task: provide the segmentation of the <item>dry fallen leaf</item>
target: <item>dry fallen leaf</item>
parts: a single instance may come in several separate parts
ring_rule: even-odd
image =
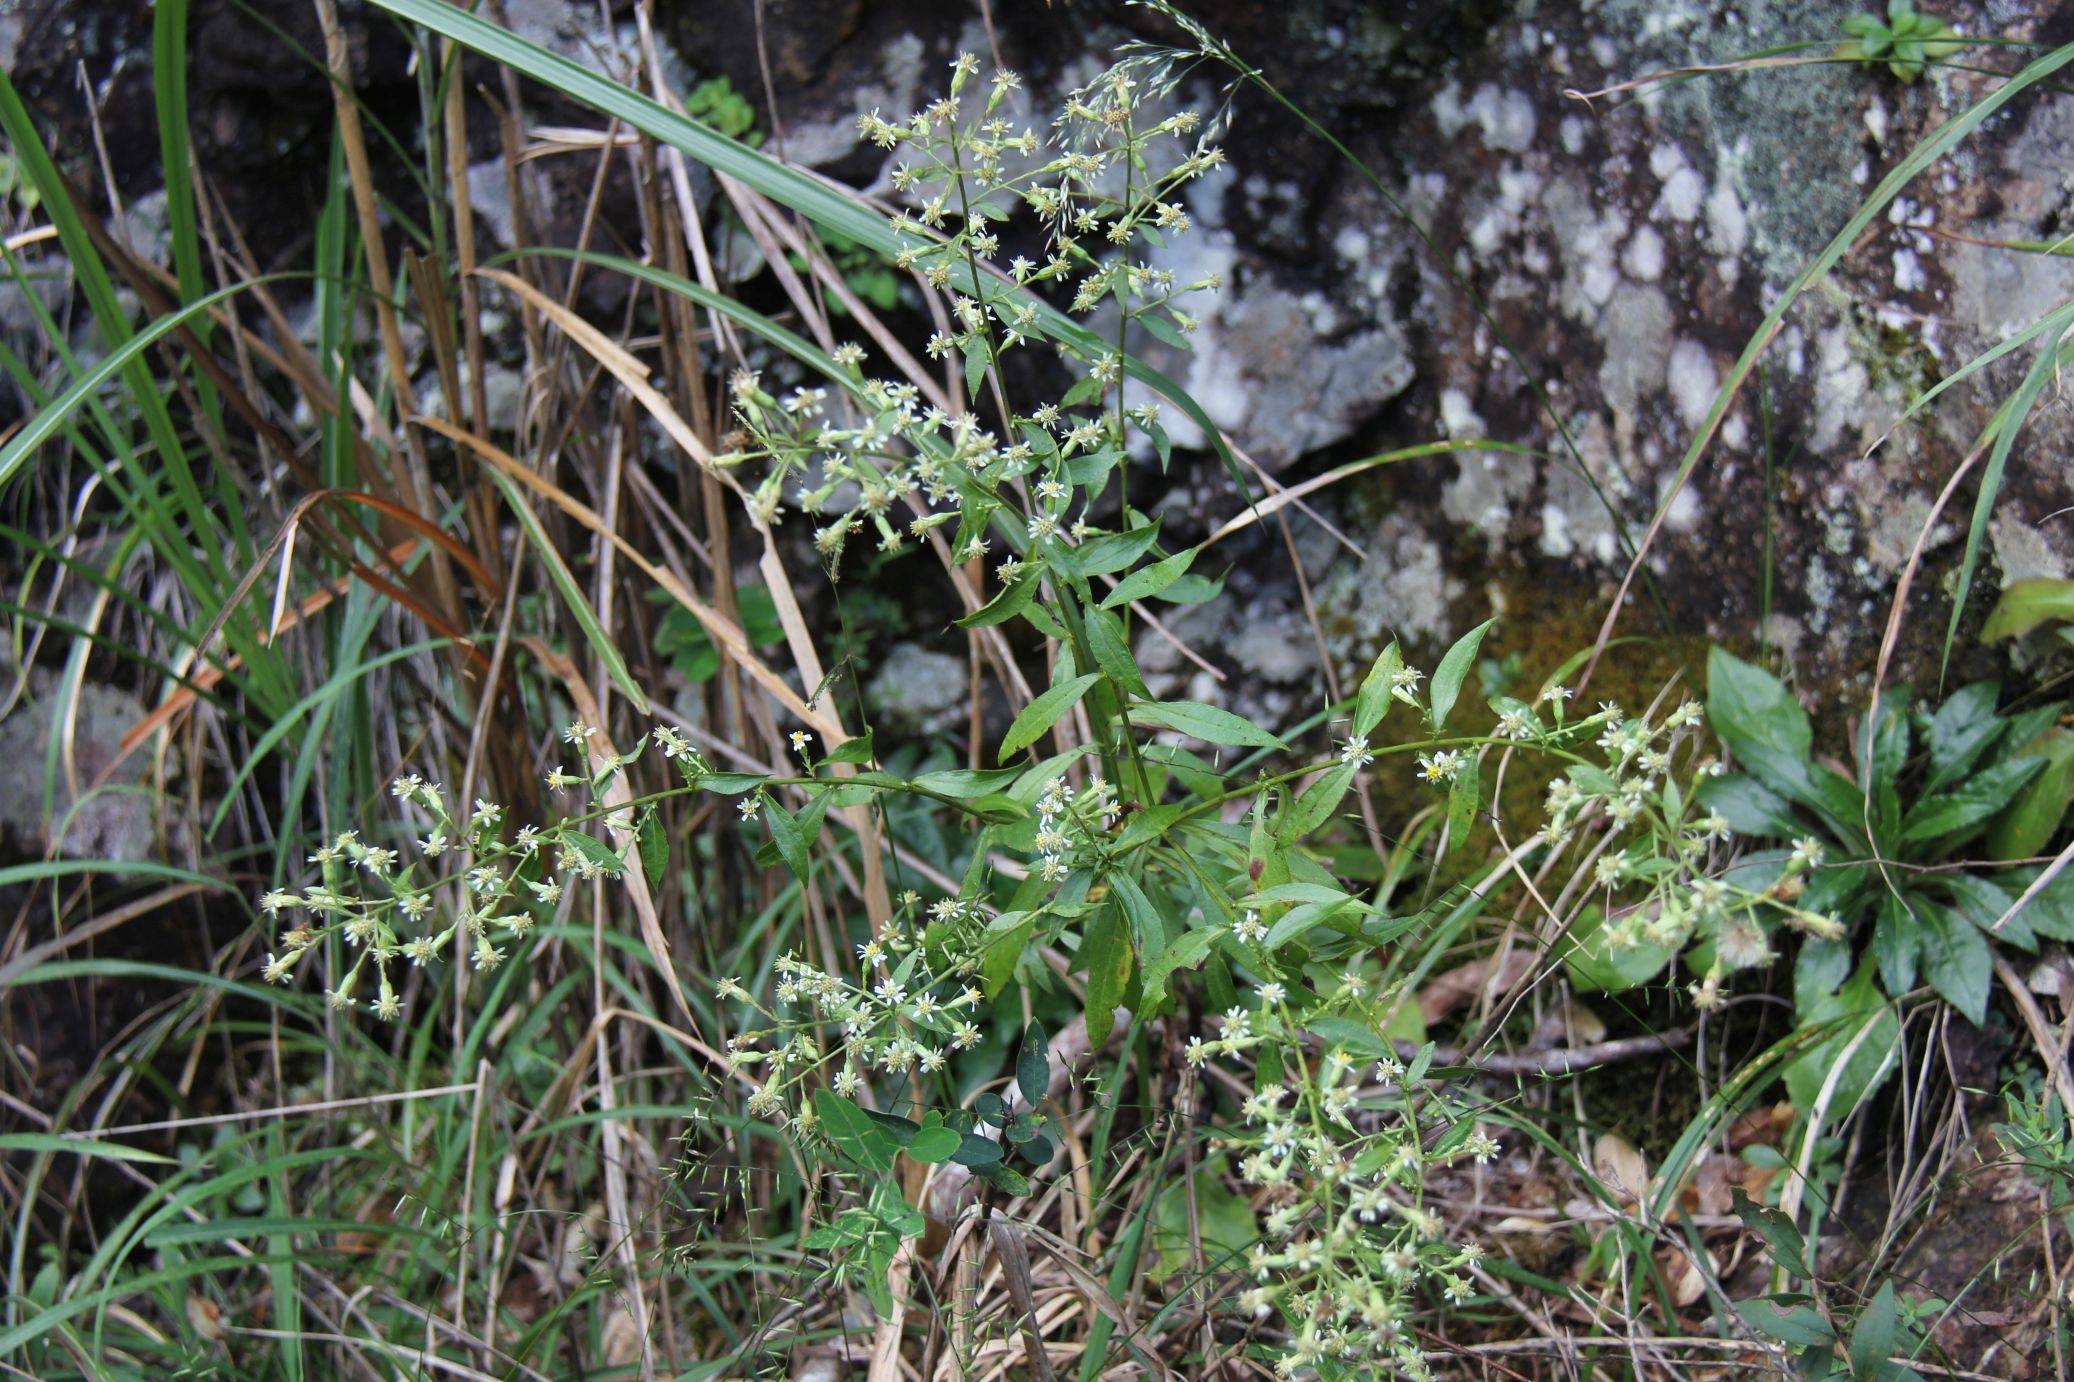
[[[221,1309],[216,1303],[198,1293],[190,1292],[186,1300],[186,1312],[191,1326],[200,1337],[212,1341],[222,1341],[227,1335],[221,1321]]]
[[[602,1339],[602,1349],[605,1362],[613,1366],[626,1366],[636,1361],[641,1355],[641,1334],[630,1311],[622,1305],[615,1304],[606,1321]]]
[[[1703,1271],[1686,1250],[1668,1247],[1658,1255],[1658,1265],[1671,1290],[1675,1304],[1681,1308],[1691,1306],[1701,1298],[1705,1291],[1707,1277],[1718,1274],[1719,1262],[1711,1251],[1707,1251]]]
[[[1730,1212],[1732,1201],[1731,1187],[1742,1166],[1740,1160],[1717,1153],[1710,1153],[1702,1158],[1680,1190],[1680,1203],[1690,1212],[1711,1216],[1725,1215]]]
[[[1607,1035],[1606,1024],[1594,1011],[1584,1004],[1573,999],[1566,1005],[1565,1018],[1570,1037],[1579,1045],[1591,1045],[1604,1041]]]
[[[1495,955],[1476,960],[1438,975],[1419,992],[1417,1000],[1423,1018],[1430,1025],[1439,1022],[1480,991],[1502,992],[1525,976],[1532,967],[1533,957],[1525,948],[1515,948],[1506,953],[1502,964]]]
[[[1649,1175],[1647,1163],[1641,1152],[1617,1134],[1604,1133],[1594,1142],[1592,1160],[1595,1173],[1621,1198],[1631,1202],[1639,1202],[1649,1189]]]
[[[1737,1118],[1728,1128],[1727,1141],[1730,1151],[1739,1151],[1745,1147],[1757,1144],[1778,1146],[1792,1125],[1795,1111],[1790,1103],[1782,1101],[1767,1107],[1750,1110]]]

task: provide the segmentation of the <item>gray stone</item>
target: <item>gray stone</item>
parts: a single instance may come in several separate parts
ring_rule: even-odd
[[[81,687],[73,705],[55,694],[58,678],[32,674],[30,689],[0,721],[0,760],[13,765],[15,788],[0,795],[0,828],[23,848],[73,857],[128,863],[160,859],[153,797],[146,787],[151,756],[141,750],[114,767],[122,737],[146,717],[147,707],[127,691],[90,683]],[[65,714],[49,811],[45,809],[46,765],[50,763],[53,719]],[[7,688],[12,689],[16,669],[7,667]]]
[[[962,657],[909,642],[894,645],[866,686],[867,704],[888,727],[919,734],[939,733],[956,725],[967,710],[967,661]]]

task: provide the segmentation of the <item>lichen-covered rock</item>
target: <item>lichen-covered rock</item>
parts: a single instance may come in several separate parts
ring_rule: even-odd
[[[1199,228],[1163,252],[1177,274],[1223,276],[1188,357],[1142,342],[1264,474],[1248,484],[1290,483],[1348,459],[1445,439],[1457,450],[1351,475],[1280,515],[1299,538],[1330,522],[1356,547],[1327,542],[1312,593],[1333,656],[1353,668],[1393,633],[1426,651],[1487,612],[1502,581],[1513,621],[1569,629],[1535,602],[1603,602],[1662,509],[1623,629],[1744,640],[1791,633],[1804,682],[1844,702],[1862,683],[1900,573],[1923,562],[1897,671],[1933,671],[1973,495],[1965,486],[1920,542],[1935,497],[2029,362],[2027,346],[1904,422],[1923,390],[2074,295],[2074,261],[2008,247],[2060,238],[2074,204],[2074,96],[2030,92],[1911,182],[1786,316],[1685,476],[1681,467],[1764,314],[1912,148],[1997,80],[1947,68],[1905,85],[1882,69],[1819,61],[1751,66],[1582,99],[1652,71],[1838,38],[1858,0],[1608,0],[1592,5],[1201,1],[1191,9],[1348,147],[1360,169],[1256,89],[1234,90],[1228,175],[1198,184],[1191,209]],[[1133,39],[1170,43],[1179,35],[1152,11],[1091,5],[948,7],[903,0],[719,0],[655,15],[662,70],[682,97],[717,75],[753,106],[766,149],[884,193],[886,156],[854,140],[857,113],[913,109],[957,50],[996,51],[1027,78],[1018,112],[1035,115]],[[197,0],[193,37],[197,155],[265,261],[284,194],[315,203],[330,99],[276,40],[261,41],[226,0]],[[90,147],[75,92],[78,64],[105,76],[97,114],[129,206],[149,209],[157,174],[144,12],[36,0],[9,15],[0,42],[22,91],[73,147]],[[2001,579],[2066,575],[2074,552],[2074,484],[2061,464],[2074,424],[2050,392],[2016,446],[1987,530],[1971,628]],[[1173,538],[1197,538],[1240,503],[1190,422],[1167,415],[1182,457],[1134,497],[1142,506],[1170,486]],[[502,14],[523,34],[582,61],[629,53],[627,18],[566,0],[506,0]],[[349,4],[345,15],[362,99],[408,134],[418,96],[407,44]],[[1926,0],[1925,8],[1974,35],[2052,43],[2074,37],[2074,22],[1996,0]],[[1233,537],[1219,556],[1258,576],[1250,598],[1293,613],[1304,607],[1272,524]],[[470,191],[490,246],[519,234],[490,120],[472,127]],[[530,162],[526,197],[550,234],[574,227],[587,194],[573,159]],[[760,250],[716,224],[723,274],[741,280],[763,267]],[[308,5],[266,0],[260,8],[307,50],[319,48]],[[1229,73],[1198,63],[1174,98],[1216,110]],[[1217,633],[1198,651],[1231,665],[1252,626]],[[607,223],[638,224],[617,173],[606,188]],[[0,299],[0,326],[21,326],[27,302]]]

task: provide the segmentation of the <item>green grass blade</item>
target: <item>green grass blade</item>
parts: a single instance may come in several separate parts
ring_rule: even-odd
[[[126,340],[71,385],[60,396],[34,416],[0,450],[0,487],[4,485],[38,447],[58,431],[83,401],[119,373],[128,378],[130,370],[141,367],[139,357],[156,342],[235,295],[258,284],[299,276],[291,274],[276,274],[221,289],[155,321]],[[146,377],[143,385],[152,392],[158,387]]]
[[[503,495],[595,653],[613,681],[641,715],[651,711],[645,694],[633,679],[610,633],[606,630],[526,500],[507,477],[490,467],[483,470]]]
[[[205,283],[192,177],[193,156],[189,132],[186,72],[188,0],[155,0],[153,19],[152,81],[158,125],[169,237],[181,299],[189,303],[204,295]],[[195,380],[197,394],[212,423],[221,431],[220,401],[212,382],[198,374]],[[213,325],[204,319],[194,327],[196,337],[207,345]]]
[[[1953,601],[1942,651],[1942,666],[1947,666],[1977,570],[1992,513],[2014,442],[2048,384],[2058,379],[2069,351],[2063,340],[2067,325],[2063,321],[2045,345],[2040,349],[2017,392],[2005,402],[1984,430],[1983,444],[1991,434],[1994,440],[1980,482],[1953,593]]]
[[[171,1164],[172,1158],[140,1148],[118,1143],[88,1138],[74,1138],[56,1134],[34,1133],[0,1134],[0,1153],[25,1151],[47,1154],[60,1154],[122,1161]]]

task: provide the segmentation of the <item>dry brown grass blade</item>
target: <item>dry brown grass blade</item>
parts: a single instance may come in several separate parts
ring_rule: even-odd
[[[465,632],[454,628],[403,591],[363,564],[356,563],[351,570],[310,595],[279,619],[273,637],[294,627],[337,600],[357,578],[412,612],[433,631],[462,645],[477,665],[488,665],[480,652],[472,647]],[[226,672],[242,666],[242,659],[233,655],[224,665],[206,665],[195,670],[188,685],[176,689],[160,705],[123,735],[116,754],[97,782],[105,782],[116,766],[140,745],[195,703],[199,695],[218,684]],[[416,539],[396,546],[387,554],[393,563],[402,563],[418,548]]]
[[[1115,1338],[1129,1346],[1140,1330],[1133,1313],[1117,1300],[1098,1277],[1074,1260],[1074,1251],[1070,1244],[1035,1224],[1026,1225],[1029,1235],[1045,1248],[1051,1260],[1064,1274],[1092,1311],[1108,1317],[1116,1326]],[[1156,1377],[1171,1378],[1176,1374],[1155,1353],[1133,1347],[1132,1356],[1142,1365],[1148,1366]]]
[[[173,885],[100,913],[85,923],[70,927],[61,934],[22,951],[0,966],[0,989],[6,989],[15,978],[65,950],[185,898],[208,890],[208,884],[188,882]]]
[[[562,682],[579,720],[594,730],[585,745],[593,776],[605,772],[618,758],[610,739],[603,710],[575,663],[536,637],[526,636],[514,640],[532,654],[536,661]],[[638,919],[645,942],[659,965],[669,991],[695,1033],[699,1026],[684,994],[652,894],[636,850],[621,876]],[[625,854],[635,845],[635,822],[629,804],[633,798],[624,773],[612,772],[603,793],[604,821],[617,847]]]
[[[1268,496],[1218,527],[1200,545],[1205,548],[1293,504],[1297,506],[1357,556],[1365,560],[1368,554],[1359,545],[1301,502],[1308,495],[1356,474],[1391,462],[1395,457],[1379,456],[1346,463],[1292,486],[1275,487],[1275,482],[1256,466],[1255,470],[1272,489]]]
[[[580,524],[614,544],[624,556],[697,619],[718,648],[790,713],[809,725],[831,743],[842,743],[840,727],[830,722],[826,715],[809,707],[792,686],[757,655],[740,628],[697,597],[676,574],[656,564],[607,526],[597,513],[490,442],[442,420],[421,415],[410,419],[414,424],[436,432],[468,450],[521,485],[547,499]]]
[[[378,204],[357,103],[353,97],[353,81],[347,42],[339,20],[336,0],[313,0],[325,42],[325,54],[340,141],[344,151],[366,269],[384,355],[399,406],[414,407],[415,393],[394,300],[394,281],[387,258]],[[413,437],[406,435],[405,489],[416,509],[422,513],[438,512],[432,497],[428,466]],[[460,603],[443,556],[435,555],[432,574],[435,590],[451,622],[458,622]]]
[[[1567,88],[1561,94],[1567,98],[1580,100],[1588,105],[1593,101],[1691,76],[1849,62],[1856,60],[1842,57],[1832,52],[1819,55],[1787,55],[1745,59],[1721,64],[1696,64],[1661,70],[1611,86],[1589,91]]]
[[[803,320],[813,323],[814,334],[825,349],[833,349],[834,341],[821,317],[819,303],[787,262],[786,252],[797,254],[811,267],[817,280],[843,302],[855,320],[896,366],[900,373],[932,402],[948,411],[957,411],[954,397],[902,344],[869,307],[852,292],[832,264],[766,198],[736,181],[722,178],[721,182]],[[973,632],[1015,710],[1034,698],[999,628],[990,626]],[[968,613],[985,604],[978,563],[958,564],[941,533],[931,528],[926,539],[949,577],[954,590]],[[1213,677],[1223,680],[1223,673],[1189,649],[1148,614],[1161,636]],[[919,518],[928,512],[912,494],[906,501]]]
[[[988,1220],[989,1238],[1002,1270],[1007,1291],[1017,1313],[1031,1375],[1039,1382],[1052,1382],[1056,1375],[1049,1360],[1040,1328],[1027,1250],[1019,1226],[997,1214]]]
[[[721,183],[768,256],[776,254],[774,262],[785,261],[773,239],[808,265],[816,280],[836,297],[906,379],[916,385],[929,401],[950,412],[953,402],[943,386],[853,290],[823,254],[780,215],[764,197],[729,178]],[[807,295],[795,276],[783,281],[796,305]]]
[[[547,295],[522,278],[498,268],[478,268],[475,274],[503,286],[548,320],[607,370],[663,428],[675,443],[703,467],[712,465],[712,452],[651,381],[645,364],[568,306]]]
[[[813,707],[754,652],[740,626],[697,598],[676,574],[650,560],[621,536],[594,511],[484,439],[439,419],[421,416],[411,421],[449,438],[517,482],[543,496],[591,532],[601,536],[698,620],[718,649],[790,713],[832,747],[846,741],[850,736],[830,709]],[[840,815],[858,837],[865,868],[864,900],[875,926],[891,916],[891,902],[885,886],[881,837],[869,807],[843,809]],[[848,765],[836,765],[837,776],[848,776],[853,771]]]
[[[713,473],[711,450],[650,380],[645,364],[563,303],[557,302],[523,280],[501,270],[485,268],[476,272],[506,287],[550,321],[617,379],[635,400],[704,471]],[[773,537],[766,525],[757,524],[763,547],[760,564],[802,683],[813,696],[823,684],[824,673],[789,576],[775,550]],[[888,920],[892,911],[876,824],[867,808],[853,808],[846,813],[863,844],[866,904],[875,925]],[[833,706],[826,706],[818,716],[806,713],[808,703],[800,703],[800,717],[810,721],[830,749],[852,738]],[[609,537],[620,549],[633,552],[601,519],[593,530]],[[848,776],[847,766],[839,766],[838,776]]]
[[[1904,622],[1907,602],[1937,521],[1963,481],[1988,450],[1980,445],[1962,459],[1940,492],[1920,527],[1897,583],[1882,634],[1863,731],[1870,734],[1879,721],[1880,698]],[[1862,822],[1869,840],[1875,838],[1871,826],[1872,799],[1870,782],[1865,785]],[[1890,892],[1900,893],[1887,868],[1887,863],[1875,844],[1873,860]]]
[[[2036,1048],[2052,1077],[2063,1108],[2074,1108],[2074,1073],[2070,1073],[2063,1034],[2055,1034],[2048,1020],[2022,978],[2002,955],[1993,958],[1996,975],[2018,1008]],[[2064,858],[2074,856],[2074,846],[2070,846]]]

